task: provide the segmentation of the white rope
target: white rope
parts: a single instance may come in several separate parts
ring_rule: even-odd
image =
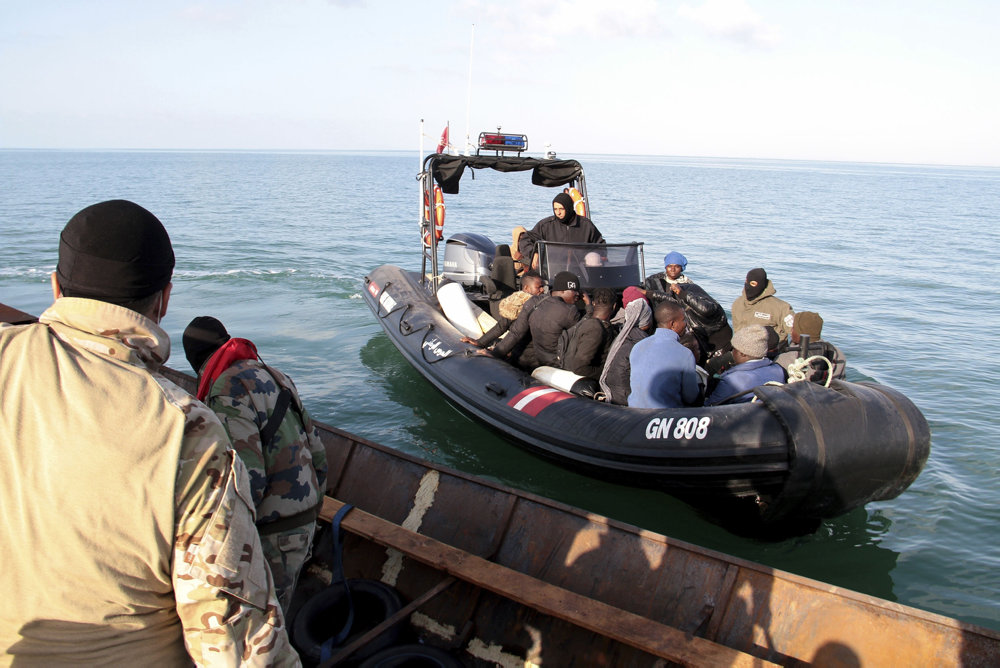
[[[788,383],[798,382],[808,380],[812,374],[811,363],[815,360],[819,360],[823,362],[827,365],[827,378],[824,386],[829,387],[833,376],[833,363],[823,355],[815,355],[805,359],[799,358],[790,364],[787,369],[788,375]],[[809,373],[807,377],[807,370]]]
[[[786,384],[778,381],[768,381],[762,385],[782,386]],[[758,396],[754,395],[749,402],[753,403],[758,401]]]

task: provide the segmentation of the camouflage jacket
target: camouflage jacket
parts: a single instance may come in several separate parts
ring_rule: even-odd
[[[156,372],[169,355],[170,339],[159,326],[133,311],[93,300],[62,298],[43,314],[39,324],[0,328],[0,501],[6,517],[0,527],[0,587],[8,601],[0,609],[0,663],[131,665],[300,665],[290,644],[255,528],[247,471],[230,446],[223,427],[209,409]]]
[[[249,470],[251,494],[257,511],[259,525],[308,511],[320,503],[325,492],[327,469],[325,450],[308,412],[301,403],[293,382],[283,373],[256,360],[241,360],[234,363],[216,378],[205,401],[221,420],[232,440],[234,448]],[[284,387],[292,391],[292,401],[270,445],[261,443],[261,434],[272,417],[279,392]]]

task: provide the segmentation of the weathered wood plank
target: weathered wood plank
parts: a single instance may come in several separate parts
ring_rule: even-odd
[[[679,630],[547,583],[535,578],[452,547],[355,508],[344,517],[342,524],[345,530],[388,547],[399,550],[411,558],[439,569],[449,574],[544,613],[570,622],[588,630],[660,657],[687,665],[710,666],[758,666],[777,665],[701,638],[686,635]],[[344,504],[330,497],[326,497],[320,517],[329,521]]]

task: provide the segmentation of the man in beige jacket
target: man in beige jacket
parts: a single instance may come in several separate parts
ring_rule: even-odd
[[[5,517],[0,527],[0,588],[6,600],[0,611],[0,664],[75,665],[300,665],[291,648],[254,525],[247,473],[215,415],[158,373],[170,352],[170,338],[158,324],[168,307],[174,258],[167,232],[153,214],[131,202],[116,200],[88,206],[69,221],[60,236],[59,263],[52,279],[55,302],[34,325],[0,326],[0,502]]]

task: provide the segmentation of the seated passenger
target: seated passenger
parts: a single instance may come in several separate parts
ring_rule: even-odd
[[[644,408],[671,408],[695,405],[700,395],[699,379],[694,356],[679,340],[679,335],[684,332],[687,326],[683,308],[675,302],[669,300],[660,303],[653,311],[657,327],[652,336],[639,341],[634,345],[629,356],[631,369],[630,378],[631,391],[628,397],[628,406]]]
[[[499,301],[497,315],[497,325],[492,328],[477,339],[463,336],[461,340],[466,343],[476,345],[480,347],[488,347],[508,330],[520,313],[524,304],[533,296],[543,294],[543,282],[541,276],[535,271],[527,271],[521,278],[521,289]]]
[[[516,262],[511,256],[511,250],[507,244],[496,245],[494,257],[490,265],[490,276],[482,275],[480,279],[486,296],[491,304],[491,312],[494,303],[507,296],[517,291],[517,273]]]
[[[799,345],[803,334],[810,336],[809,351],[805,354],[798,350],[787,350],[779,353],[775,361],[787,371],[790,365],[800,358],[804,359],[816,355],[822,355],[831,361],[833,371],[832,375],[834,379],[842,379],[845,375],[846,362],[841,350],[831,343],[821,339],[823,320],[818,313],[803,311],[795,314],[791,334],[792,345]],[[815,361],[809,365],[813,370],[807,379],[822,384],[826,384],[829,367],[821,361]]]
[[[572,272],[561,272],[555,276],[550,289],[550,294],[531,297],[524,305],[518,317],[511,326],[507,335],[495,345],[493,351],[494,355],[505,358],[510,356],[526,337],[530,337],[535,360],[528,359],[522,354],[518,365],[522,368],[533,368],[537,366],[558,366],[558,343],[561,333],[573,326],[580,318],[580,313],[575,305],[579,294],[579,280]],[[585,302],[590,300],[585,296]]]
[[[686,268],[687,261],[684,255],[674,251],[664,257],[664,271],[650,276],[645,280],[645,294],[654,306],[664,300],[674,300],[684,307],[689,326],[698,340],[700,351],[699,364],[704,364],[706,359],[716,351],[727,347],[733,332],[729,326],[724,308],[702,288],[687,277],[683,272]]]
[[[617,301],[614,291],[608,288],[600,288],[594,291],[592,311],[570,330],[567,330],[567,337],[565,349],[560,351],[560,367],[578,375],[598,380],[601,374],[610,344],[614,337],[614,331],[610,321]]]
[[[623,294],[623,307],[612,319],[612,325],[619,325],[619,331],[611,343],[599,381],[601,389],[607,401],[617,405],[627,405],[630,388],[630,365],[629,356],[635,344],[649,336],[649,332],[652,328],[652,310],[639,287],[627,287]]]
[[[784,383],[785,372],[778,364],[766,357],[768,346],[768,334],[764,325],[748,325],[735,333],[732,339],[732,352],[735,364],[722,374],[716,387],[706,399],[705,405],[715,405],[725,403],[742,403],[752,401],[754,394],[746,391],[769,382]]]
[[[748,272],[742,294],[733,302],[731,311],[733,331],[752,324],[757,324],[774,327],[781,341],[785,340],[790,333],[793,322],[794,311],[788,303],[774,296],[776,291],[763,268],[755,268]]]
[[[575,212],[572,197],[566,193],[558,193],[553,200],[553,215],[540,220],[531,230],[520,234],[518,240],[518,252],[521,256],[521,262],[530,263],[530,269],[538,269],[538,258],[536,252],[536,242],[540,240],[565,243],[604,243],[604,238],[590,219]]]

